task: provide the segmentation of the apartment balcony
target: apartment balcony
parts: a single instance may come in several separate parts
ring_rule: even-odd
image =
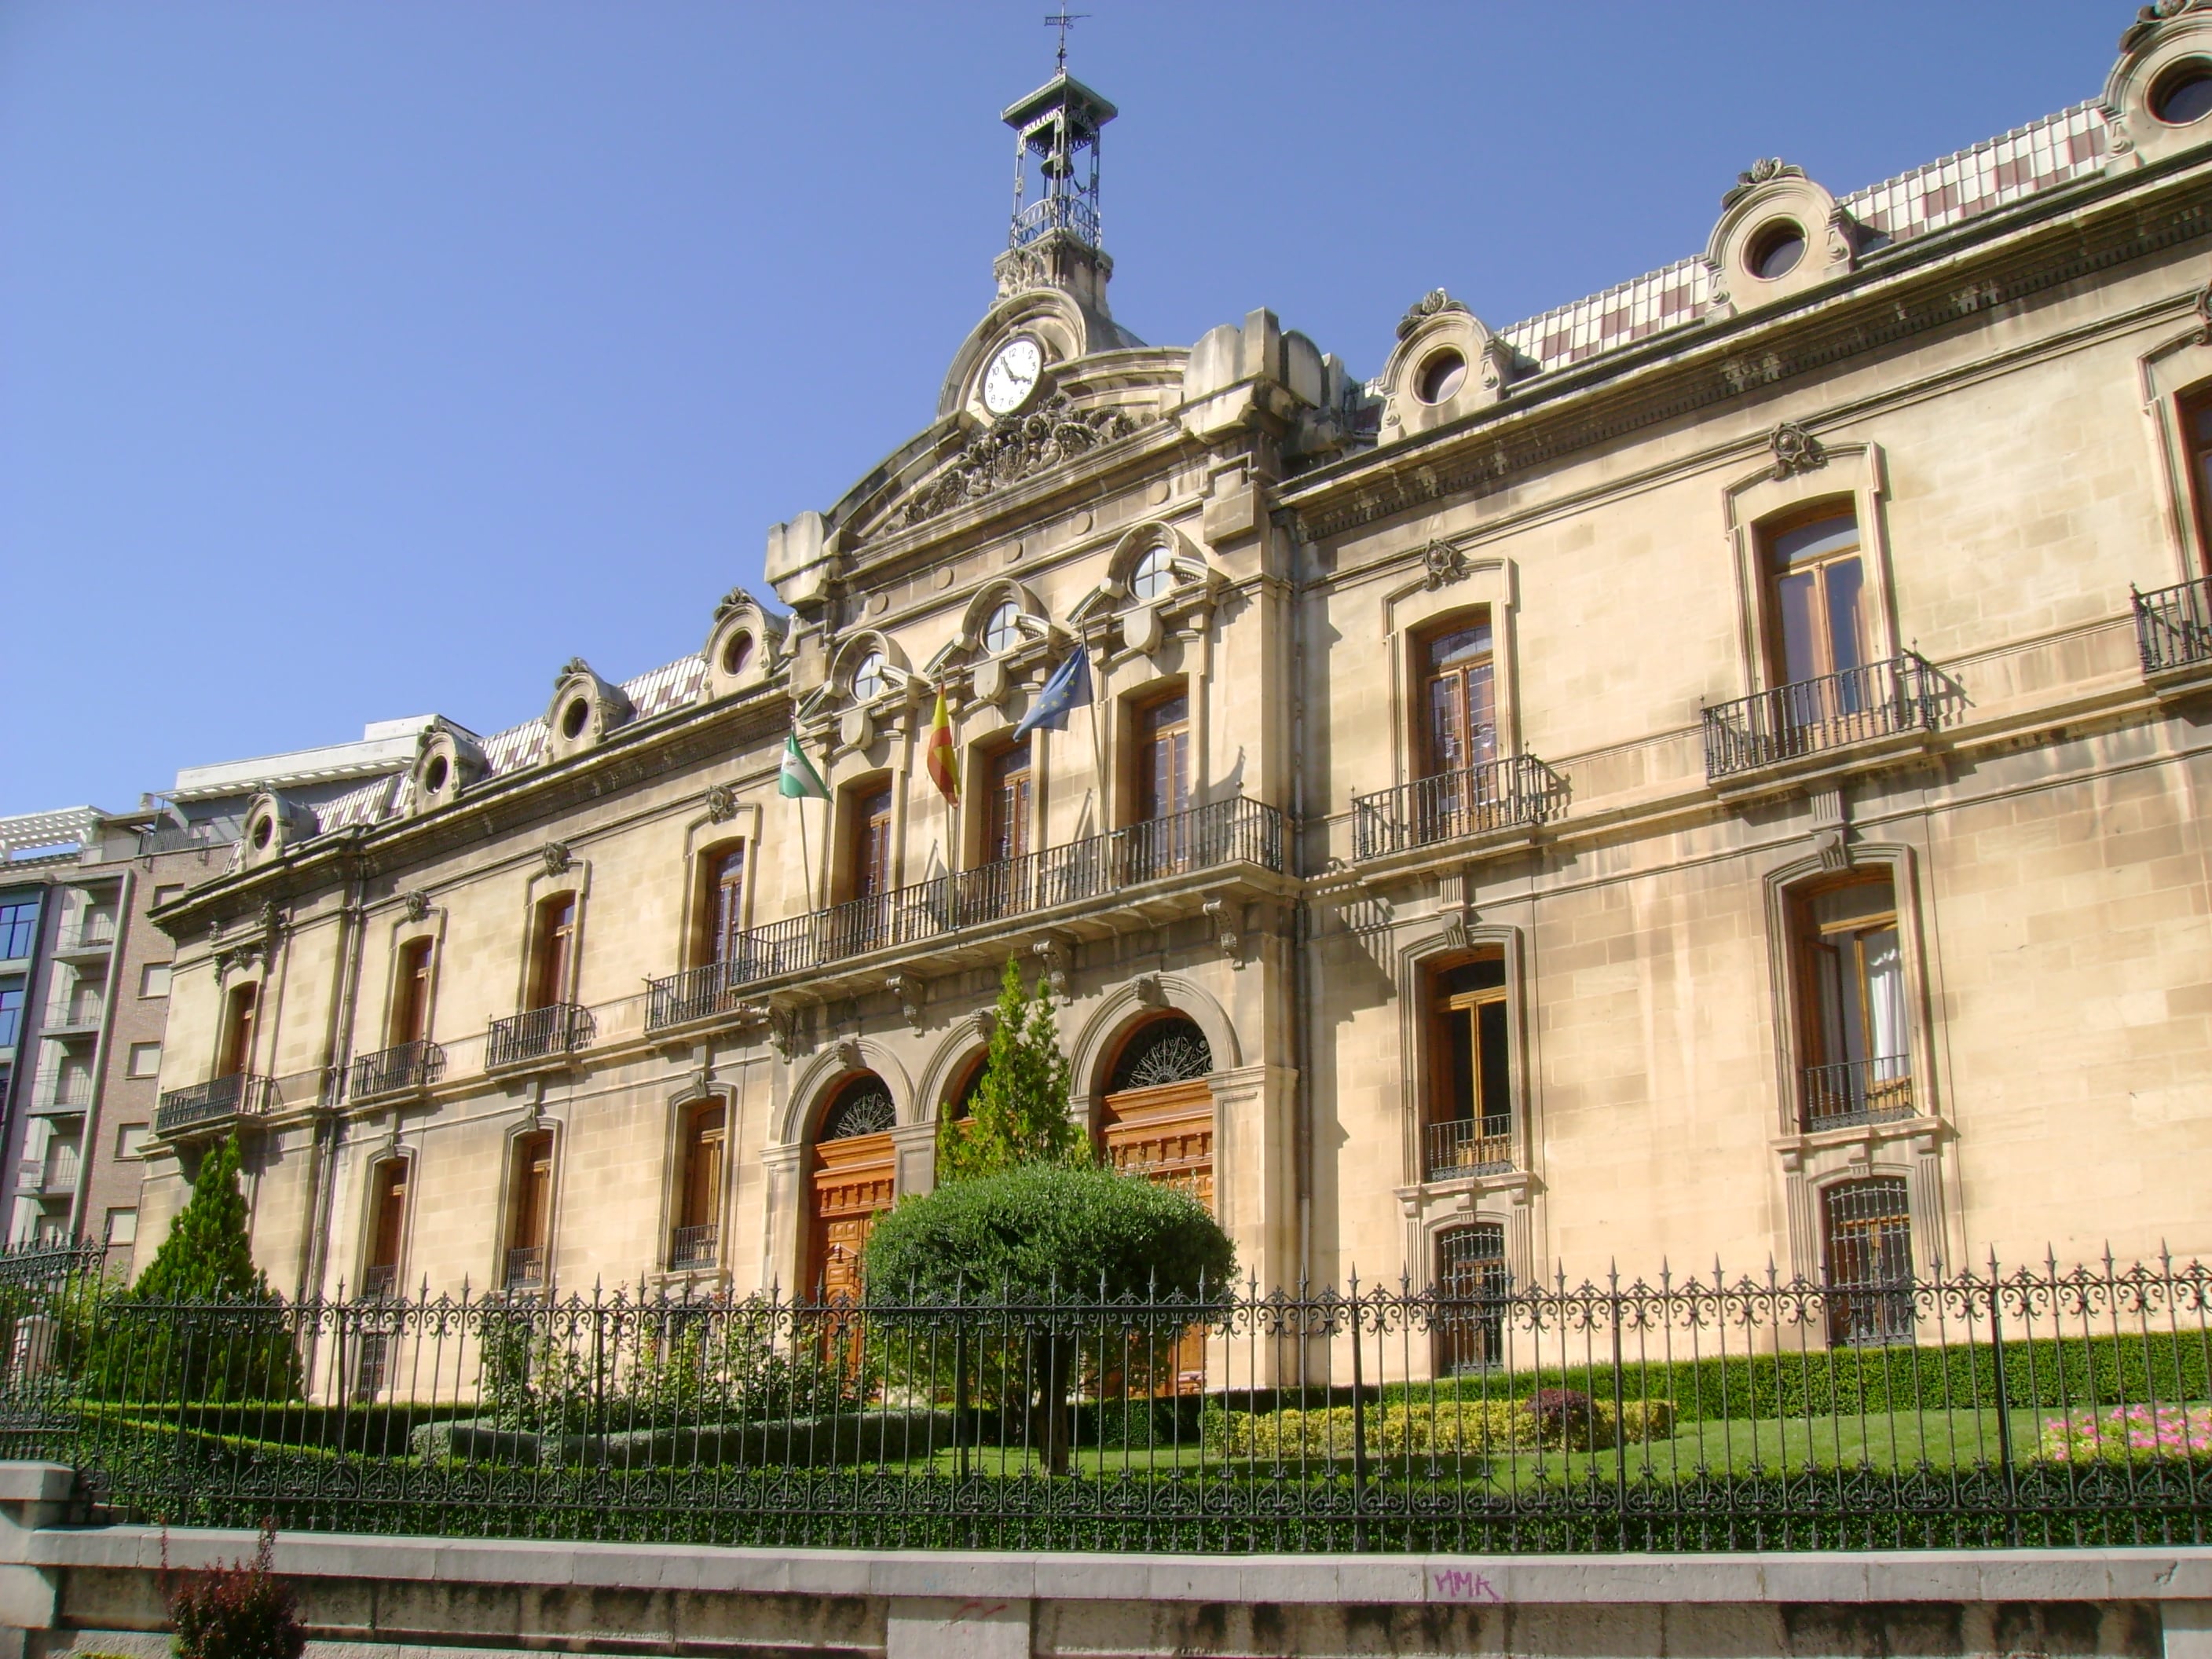
[[[1472,768],[1430,777],[1352,799],[1355,859],[1363,861],[1480,838],[1504,836],[1517,839],[1559,814],[1566,800],[1565,780],[1532,755],[1515,755]]]
[[[651,981],[646,1027],[654,1031],[728,1014],[771,984],[804,976],[811,991],[825,995],[864,986],[896,955],[926,945],[934,970],[988,961],[1009,932],[1050,926],[1077,933],[1119,931],[1121,917],[1146,927],[1197,912],[1206,896],[1273,891],[1284,867],[1283,820],[1275,807],[1237,798],[769,924],[738,936],[729,960]]]
[[[75,1145],[66,1143],[43,1158],[25,1158],[17,1164],[15,1189],[18,1194],[49,1198],[68,1198],[76,1194],[82,1163]]]
[[[205,821],[187,825],[167,824],[139,831],[137,855],[143,858],[162,854],[191,850],[210,851],[227,847],[238,839],[238,827],[235,823]]]
[[[673,1229],[672,1235],[669,1265],[672,1271],[684,1271],[713,1267],[717,1262],[719,1246],[719,1227],[716,1223]]]
[[[1423,1178],[1430,1182],[1511,1171],[1514,1166],[1510,1119],[1504,1117],[1455,1120],[1427,1125],[1424,1139]]]
[[[503,1287],[510,1291],[542,1289],[546,1283],[547,1264],[545,1247],[534,1245],[508,1249],[505,1256]]]
[[[58,931],[53,955],[64,960],[102,957],[112,950],[117,938],[117,925],[114,917],[100,914],[68,923]]]
[[[1919,1115],[1909,1057],[1898,1055],[1802,1068],[1801,1072],[1801,1121],[1807,1133],[1908,1119]]]
[[[88,1110],[93,1103],[94,1080],[88,1075],[73,1072],[67,1074],[42,1079],[33,1092],[29,1110],[34,1115],[66,1115]]]
[[[2190,681],[2212,675],[2212,579],[2199,579],[2146,593],[2131,590],[2140,657],[2146,677],[2156,682]]]
[[[236,1074],[162,1093],[155,1115],[155,1132],[170,1139],[222,1133],[243,1120],[267,1115],[277,1103],[276,1093],[272,1079],[252,1074]]]
[[[424,1091],[436,1084],[442,1076],[447,1059],[443,1048],[427,1040],[419,1040],[356,1056],[351,1069],[349,1091],[351,1098],[357,1101]]]
[[[63,1000],[47,1008],[42,1019],[40,1035],[50,1037],[79,1037],[96,1035],[106,1013],[104,1000],[97,995],[80,994]]]
[[[591,1042],[597,1030],[592,1012],[579,1004],[556,1003],[492,1022],[487,1036],[486,1069],[495,1070],[560,1060]]]
[[[1942,674],[1918,655],[1910,653],[1817,678],[1787,684],[1702,711],[1705,769],[1708,781],[1741,780],[1757,783],[1771,778],[1853,769],[1895,749],[1919,747],[1953,715],[1954,690]]]

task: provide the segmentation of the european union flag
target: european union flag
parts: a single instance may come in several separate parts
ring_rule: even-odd
[[[1065,732],[1072,709],[1079,702],[1090,702],[1092,693],[1086,647],[1079,644],[1072,654],[1051,674],[1030,707],[1014,729],[1013,740],[1018,741],[1040,727]]]

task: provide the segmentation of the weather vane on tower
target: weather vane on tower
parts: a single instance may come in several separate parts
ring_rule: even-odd
[[[1054,14],[1047,15],[1044,21],[1045,26],[1056,27],[1058,34],[1057,68],[1064,75],[1066,69],[1067,30],[1076,21],[1090,17],[1090,14],[1071,14],[1066,12],[1064,6]]]

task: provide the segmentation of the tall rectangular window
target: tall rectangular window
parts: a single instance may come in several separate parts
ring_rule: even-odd
[[[1436,1322],[1437,1370],[1440,1376],[1486,1369],[1504,1363],[1504,1304],[1511,1286],[1505,1258],[1504,1227],[1497,1223],[1479,1223],[1447,1230],[1436,1237]]]
[[[568,1000],[574,946],[576,901],[574,892],[564,892],[543,900],[538,908],[531,980],[531,1008],[550,1007]]]
[[[1912,1115],[1916,1110],[1908,1036],[1908,1011],[1894,886],[1883,877],[1818,890],[1796,900],[1793,907],[1798,991],[1803,1127],[1815,1130]]]
[[[1831,1185],[1823,1194],[1826,1285],[1832,1340],[1843,1344],[1881,1343],[1909,1339],[1913,1328],[1912,1268],[1907,1183],[1902,1177],[1879,1176]]]
[[[36,901],[0,904],[0,960],[27,958],[31,955],[35,940],[40,908]]]
[[[247,1071],[252,1060],[258,1007],[258,984],[249,981],[233,988],[227,1003],[216,1075],[220,1077],[237,1076]]]
[[[1022,858],[1031,850],[1030,823],[1032,805],[1031,744],[1026,738],[993,753],[987,767],[985,862],[1000,862]]]
[[[418,1042],[427,1036],[429,1006],[429,981],[434,940],[427,937],[408,939],[401,945],[395,963],[395,981],[389,1036],[390,1045],[395,1047]]]
[[[680,1182],[671,1251],[671,1267],[678,1270],[713,1265],[717,1258],[720,1211],[726,1147],[726,1108],[716,1101],[690,1107],[685,1119]]]
[[[1425,776],[1441,776],[1476,768],[1496,758],[1492,631],[1487,619],[1455,623],[1426,639],[1423,645],[1425,726],[1421,757]]]
[[[708,854],[707,875],[708,962],[726,964],[738,961],[742,948],[746,848],[742,843]]]
[[[852,833],[848,872],[849,896],[854,900],[878,897],[890,890],[892,868],[891,843],[893,790],[887,785],[857,793],[851,797]]]
[[[26,992],[23,981],[16,979],[0,983],[0,1048],[14,1047],[19,1040]]]
[[[372,1181],[372,1224],[368,1260],[365,1266],[362,1288],[366,1294],[386,1295],[396,1289],[404,1238],[409,1164],[405,1158],[389,1158],[377,1165]]]
[[[1429,1105],[1424,1146],[1424,1179],[1441,1181],[1512,1166],[1510,1022],[1503,951],[1492,950],[1431,974],[1428,1023]]]
[[[2212,558],[2212,388],[2203,389],[2184,401],[2182,407],[2183,435],[2189,456],[2192,495],[2199,527],[2200,544],[2208,558]]]
[[[553,1136],[549,1130],[522,1135],[514,1144],[514,1162],[505,1281],[509,1287],[538,1286],[545,1283],[551,1213],[553,1166]]]
[[[1869,661],[1869,647],[1859,530],[1851,507],[1830,506],[1814,518],[1784,525],[1766,533],[1765,550],[1771,597],[1771,668],[1778,684],[1799,684],[1862,668]],[[1855,712],[1855,705],[1829,712]]]
[[[1190,743],[1190,714],[1188,694],[1179,691],[1141,706],[1136,712],[1136,815],[1139,821],[1159,820],[1187,811],[1190,803],[1189,750]]]

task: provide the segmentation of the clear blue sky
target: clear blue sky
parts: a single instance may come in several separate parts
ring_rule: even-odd
[[[719,594],[758,580],[766,526],[821,506],[929,417],[945,362],[990,299],[989,260],[1003,242],[1012,150],[996,112],[1051,71],[1046,0],[888,5],[361,0],[307,4],[4,0],[0,12],[0,814],[89,802],[120,809],[186,766],[351,738],[365,720],[438,711],[486,732],[540,712],[559,664],[576,653],[618,679],[697,648]],[[1441,284],[1499,326],[1699,250],[1737,170],[1780,154],[1841,194],[2098,94],[2135,0],[1348,4],[1340,0],[1080,0],[1071,67],[1121,106],[1103,152],[1115,314],[1149,342],[1182,343],[1261,304],[1371,374],[1407,303]]]

